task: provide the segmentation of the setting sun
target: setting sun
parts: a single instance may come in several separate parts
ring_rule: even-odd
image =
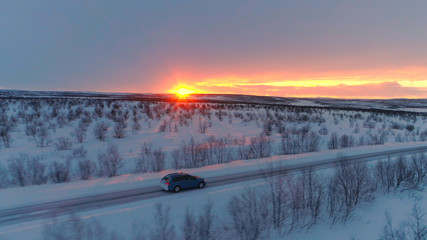
[[[178,90],[172,91],[180,97],[183,98],[181,97],[186,97],[186,96],[195,92],[194,90],[191,90],[187,88],[181,87],[180,88],[176,89]]]

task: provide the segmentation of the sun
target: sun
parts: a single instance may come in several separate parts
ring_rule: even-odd
[[[177,96],[178,94],[178,97],[183,98],[187,97],[190,94],[195,93],[195,91],[184,87],[179,87],[178,89],[173,91]]]

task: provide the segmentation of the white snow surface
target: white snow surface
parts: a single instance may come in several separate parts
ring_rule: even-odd
[[[133,230],[132,225],[143,226],[148,229],[153,227],[152,217],[155,213],[154,206],[157,202],[161,202],[171,207],[171,221],[177,229],[181,227],[182,218],[187,207],[196,212],[200,212],[208,201],[214,201],[214,212],[225,225],[230,220],[227,214],[227,202],[233,196],[242,192],[247,186],[262,187],[265,183],[263,179],[215,187],[208,187],[200,190],[184,191],[178,194],[172,194],[152,199],[145,200],[99,209],[76,213],[84,220],[95,218],[110,231],[114,231],[125,238],[129,238]],[[406,193],[399,193],[389,196],[381,196],[372,202],[365,204],[356,210],[353,218],[346,225],[340,224],[331,225],[322,221],[307,230],[296,230],[286,234],[286,239],[367,239],[378,239],[380,233],[385,222],[384,212],[389,212],[396,224],[406,219],[413,203],[418,202],[422,208],[427,208],[426,193],[420,192],[410,196]],[[13,188],[1,190],[0,204],[2,209],[30,204],[91,195],[99,193],[111,192],[145,186],[157,185],[163,175],[176,170],[168,170],[160,173],[146,174],[134,174],[124,175],[108,179],[99,179],[58,184],[51,184],[21,188]],[[427,146],[427,143],[388,144],[381,146],[373,146],[334,150],[288,156],[276,156],[265,159],[258,159],[243,161],[238,161],[195,169],[183,169],[187,172],[205,177],[209,181],[210,177],[261,169],[265,166],[266,162],[282,163],[288,165],[304,162],[319,161],[337,156],[338,153],[349,156],[382,151],[412,148],[419,146]],[[50,224],[48,219],[35,221],[0,227],[0,238],[11,239],[42,239],[43,225]],[[266,239],[283,239],[283,237],[272,231]],[[62,215],[56,221],[66,221],[67,217]]]
[[[56,184],[48,184],[36,186],[19,187],[4,189],[0,190],[2,196],[0,199],[0,209],[4,209],[34,204],[100,194],[126,190],[142,187],[159,185],[161,178],[168,173],[177,172],[177,170],[166,170],[158,173],[130,174],[122,175],[111,178],[101,178],[90,180]],[[404,149],[422,146],[427,146],[427,142],[414,142],[412,143],[390,144],[350,148],[346,149],[332,150],[294,155],[285,155],[273,156],[268,158],[247,160],[242,160],[234,161],[229,163],[213,165],[200,168],[186,169],[182,169],[181,171],[203,177],[209,182],[209,178],[213,177],[258,170],[267,169],[266,163],[280,164],[284,166],[289,166],[295,164],[321,161],[327,159],[335,158],[339,153],[349,157],[357,155],[390,150]]]
[[[11,147],[7,148],[0,143],[0,165],[7,167],[12,159],[22,153],[32,156],[42,156],[43,163],[49,164],[53,161],[65,161],[75,148],[82,146],[88,150],[88,158],[96,162],[99,153],[105,150],[107,143],[116,143],[125,164],[120,176],[110,178],[99,178],[80,182],[74,174],[68,183],[41,185],[0,189],[0,209],[5,209],[34,204],[120,191],[148,186],[157,186],[161,178],[168,173],[182,171],[201,176],[208,179],[208,188],[195,191],[184,191],[179,194],[173,194],[158,198],[78,213],[83,219],[94,218],[100,220],[102,224],[121,235],[131,232],[130,226],[135,222],[142,222],[150,228],[156,202],[172,202],[171,206],[179,205],[178,209],[173,208],[170,213],[177,228],[180,223],[185,207],[190,206],[197,214],[209,199],[215,202],[215,212],[227,223],[227,201],[233,196],[241,192],[245,186],[263,186],[263,179],[217,187],[209,187],[209,178],[224,175],[262,169],[267,162],[288,165],[334,158],[340,153],[346,156],[382,151],[410,148],[418,146],[427,146],[427,142],[412,142],[422,140],[423,133],[427,133],[425,117],[417,116],[407,118],[395,115],[390,116],[365,112],[337,110],[322,110],[314,114],[302,112],[302,116],[307,115],[311,120],[294,119],[300,114],[284,111],[278,112],[284,119],[287,131],[308,126],[311,131],[318,133],[324,128],[328,130],[324,135],[320,135],[321,141],[320,152],[292,155],[278,155],[263,159],[241,160],[194,169],[167,170],[157,173],[131,174],[135,159],[139,156],[142,143],[152,143],[154,148],[161,147],[168,155],[191,138],[201,142],[208,137],[243,139],[246,145],[250,138],[256,136],[261,132],[266,115],[265,109],[227,109],[222,111],[232,117],[225,116],[221,122],[217,117],[218,109],[211,110],[212,119],[208,119],[197,112],[188,121],[187,125],[179,126],[177,131],[158,132],[160,124],[165,121],[171,126],[179,123],[178,119],[190,111],[177,109],[171,116],[164,114],[158,119],[149,119],[143,113],[140,122],[143,127],[133,135],[131,131],[131,120],[128,121],[126,138],[117,139],[112,136],[113,121],[105,117],[98,119],[108,121],[111,125],[105,142],[99,141],[93,135],[93,126],[97,120],[93,119],[86,138],[83,143],[76,143],[70,134],[80,119],[68,122],[61,127],[57,118],[50,121],[58,125],[51,133],[51,143],[46,147],[37,147],[32,138],[25,134],[25,125],[21,120],[13,131]],[[378,234],[384,223],[384,211],[388,210],[398,221],[405,218],[415,198],[402,194],[381,197],[361,208],[356,210],[355,218],[346,225],[335,225],[331,227],[328,223],[319,223],[308,230],[294,231],[284,237],[288,239],[353,239],[378,239]],[[46,220],[41,220],[0,227],[0,239],[42,239],[41,232]],[[354,136],[357,146],[361,138],[368,140],[371,136],[375,138],[384,134],[387,140],[385,145],[364,146],[333,150],[326,150],[329,136],[334,133],[341,135]],[[71,150],[57,151],[53,143],[57,137],[70,137],[74,142]],[[7,113],[9,117],[23,113],[30,115],[35,111],[31,109],[21,109],[21,104],[11,102]],[[280,154],[281,135],[275,128],[271,134],[273,154]],[[198,132],[198,125],[200,120],[212,123],[204,135]],[[295,105],[315,106],[323,104],[300,99]],[[70,109],[74,111],[76,106],[58,109],[58,115],[66,117]],[[426,209],[425,193],[419,193],[416,197]],[[50,113],[54,106],[41,106],[42,113]],[[125,102],[122,109],[130,109],[137,103]],[[266,239],[284,239],[273,234]],[[93,106],[82,108],[93,114]],[[110,112],[113,108],[105,106],[104,114]],[[410,111],[422,111],[423,109],[406,108]],[[170,169],[170,156],[165,165]],[[414,129],[410,131],[405,128],[412,125]],[[153,104],[152,110],[160,104]],[[240,113],[242,117],[237,117],[235,113]],[[250,119],[250,114],[256,117]]]

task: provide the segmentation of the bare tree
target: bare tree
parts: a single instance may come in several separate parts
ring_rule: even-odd
[[[98,160],[99,166],[98,166],[100,173],[101,176],[113,177],[117,175],[118,175],[118,171],[123,167],[123,162],[118,150],[118,146],[114,144],[110,143],[109,143],[107,147],[106,153],[102,153],[98,154]]]

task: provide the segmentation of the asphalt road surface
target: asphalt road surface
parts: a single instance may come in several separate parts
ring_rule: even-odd
[[[0,225],[9,225],[34,220],[38,220],[71,213],[75,212],[95,209],[147,199],[168,195],[179,194],[179,193],[164,192],[159,185],[134,189],[81,197],[26,206],[0,210]],[[265,169],[220,176],[207,179],[207,187],[214,187],[253,180],[269,176],[284,174],[302,171],[312,167],[319,169],[332,167],[338,162],[342,160],[337,157],[306,163],[297,164],[289,166],[285,164]],[[361,154],[349,157],[345,157],[345,162],[364,161],[370,161],[390,156],[392,157],[400,155],[409,154],[426,151],[427,147],[415,147],[413,148],[382,151],[366,154]]]

